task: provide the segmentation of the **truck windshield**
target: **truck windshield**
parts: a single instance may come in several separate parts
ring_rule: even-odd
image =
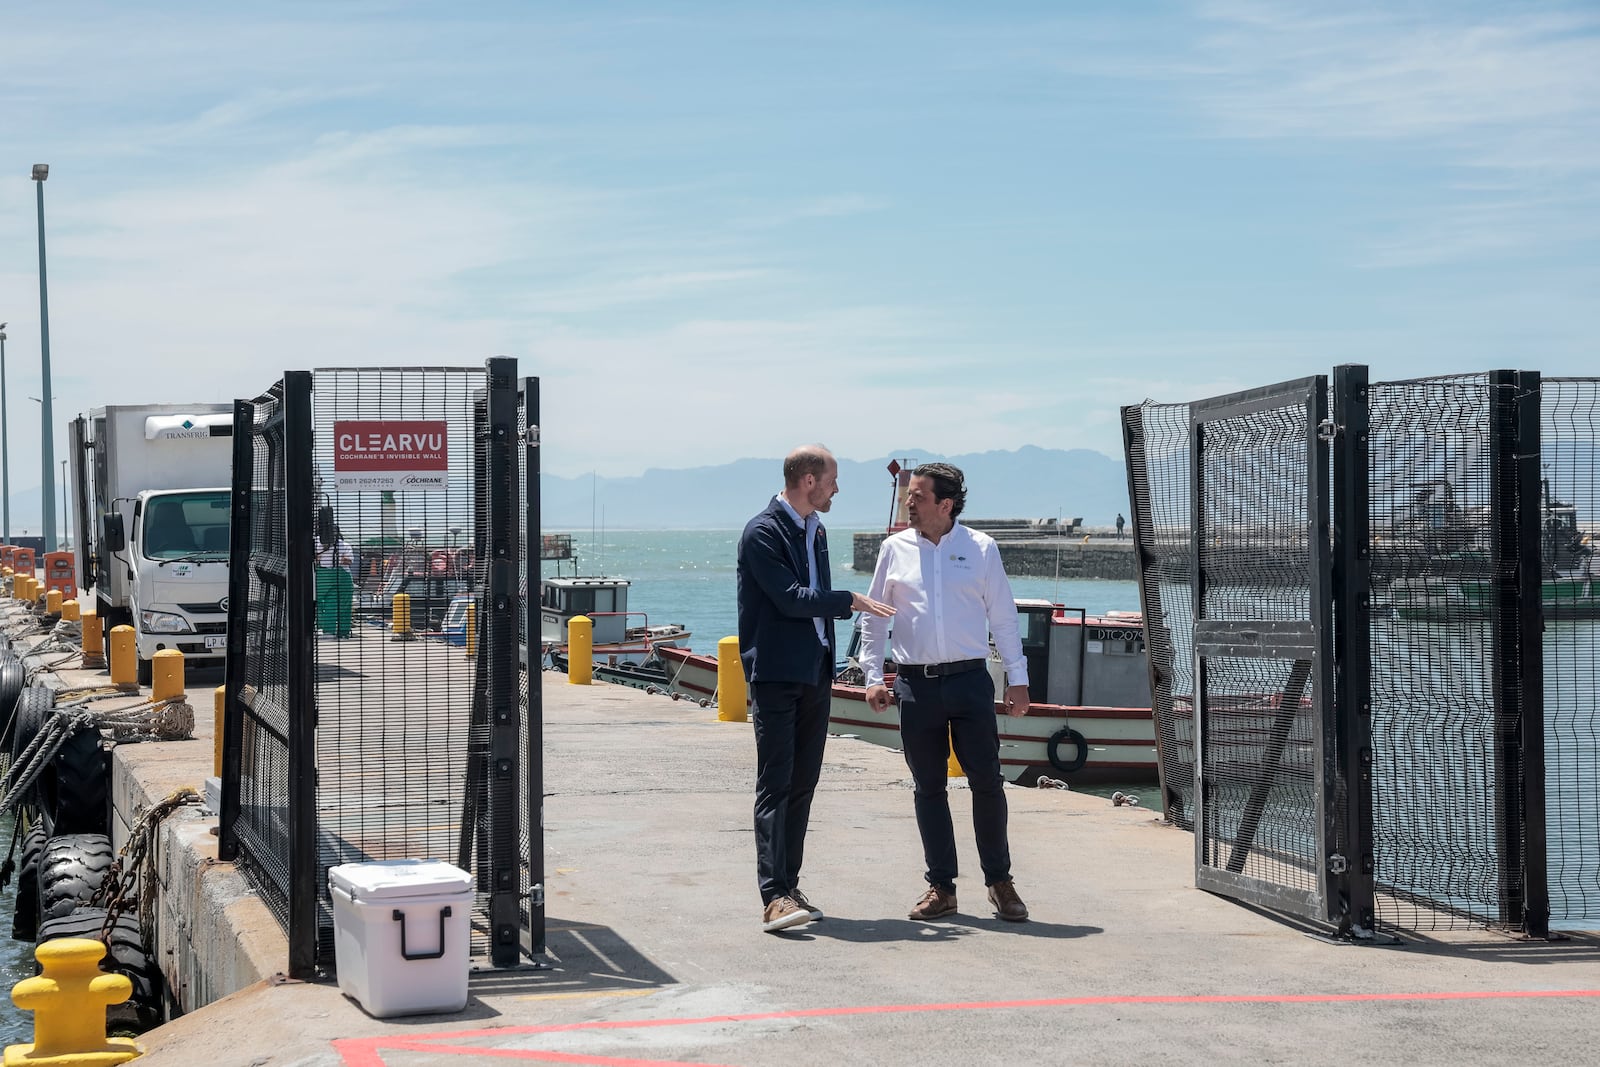
[[[174,559],[180,557],[203,557],[226,558],[229,553],[229,493],[225,491],[206,491],[158,496],[148,500],[143,525],[143,553],[149,559]]]

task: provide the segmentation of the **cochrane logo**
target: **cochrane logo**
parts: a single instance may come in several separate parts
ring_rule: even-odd
[[[442,486],[445,482],[444,475],[408,475],[401,477],[398,481],[401,486]]]

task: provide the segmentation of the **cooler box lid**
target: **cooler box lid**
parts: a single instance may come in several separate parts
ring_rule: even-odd
[[[328,874],[330,883],[346,892],[356,901],[390,900],[403,898],[462,894],[468,892],[472,884],[471,875],[455,866],[439,860],[413,859],[394,859],[345,864],[330,867]]]

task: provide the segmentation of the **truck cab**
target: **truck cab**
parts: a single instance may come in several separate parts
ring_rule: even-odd
[[[229,571],[230,490],[224,488],[140,492],[133,502],[131,530],[125,538],[108,537],[114,567],[124,567],[135,610],[133,621],[140,678],[147,681],[155,653],[168,648],[181,651],[190,665],[219,666],[225,654]]]

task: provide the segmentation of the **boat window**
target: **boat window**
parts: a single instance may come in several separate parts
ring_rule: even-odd
[[[593,589],[572,589],[568,591],[568,601],[564,609],[574,614],[587,614],[596,610],[594,604],[595,598]]]
[[[599,612],[610,612],[615,610],[614,590],[608,589],[595,589],[593,593],[594,601],[592,610]]]
[[[1028,648],[1044,647],[1048,645],[1051,622],[1051,612],[1018,611],[1019,634],[1023,647]]]

